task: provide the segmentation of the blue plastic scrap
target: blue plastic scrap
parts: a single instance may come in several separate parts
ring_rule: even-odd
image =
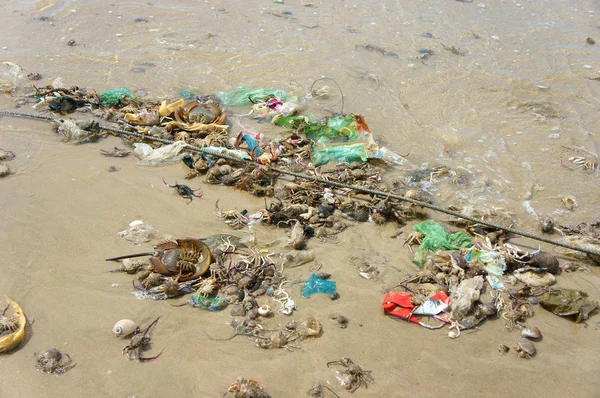
[[[302,291],[302,296],[308,298],[316,293],[321,293],[330,295],[336,292],[336,282],[323,279],[319,277],[313,273],[308,280],[304,285]]]

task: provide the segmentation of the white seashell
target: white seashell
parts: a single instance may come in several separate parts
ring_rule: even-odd
[[[129,225],[131,227],[133,227],[144,224],[145,223],[141,220],[136,220],[132,221]]]
[[[134,321],[127,319],[122,319],[115,324],[112,330],[113,334],[117,337],[123,338],[131,335],[137,330],[137,326]]]
[[[271,309],[268,305],[264,305],[260,307],[259,306],[258,311],[259,315],[263,316],[264,317],[268,316],[272,313]]]

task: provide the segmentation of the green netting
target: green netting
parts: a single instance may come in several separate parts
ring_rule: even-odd
[[[103,91],[98,94],[99,99],[104,106],[110,106],[114,105],[123,104],[127,102],[128,100],[135,101],[133,96],[128,89],[124,88],[118,88],[118,89]]]
[[[182,89],[181,91],[180,89],[179,96],[182,98],[187,102],[193,101],[196,100],[197,96],[196,96],[195,92],[186,89]]]
[[[275,98],[283,102],[287,101],[288,95],[285,91],[277,89],[259,89],[243,86],[242,86],[228,92],[222,92],[216,95],[223,104],[230,106],[241,106],[250,105],[257,102],[263,102],[271,98]]]
[[[431,220],[427,220],[413,226],[413,229],[423,235],[423,242],[417,250],[419,252],[424,250],[434,252],[441,249],[446,250],[457,250],[463,247],[471,247],[471,239],[469,235],[463,232],[460,232],[453,234],[448,233],[439,223]]]
[[[413,226],[413,229],[423,235],[423,240],[416,252],[417,254],[413,260],[417,265],[422,266],[424,257],[422,252],[434,252],[438,250],[457,250],[463,247],[471,247],[471,240],[469,235],[463,232],[460,232],[453,234],[448,233],[440,224],[432,220],[428,220],[420,223]]]

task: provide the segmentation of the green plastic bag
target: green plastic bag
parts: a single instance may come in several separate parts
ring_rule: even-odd
[[[110,106],[124,104],[128,101],[135,101],[135,99],[128,89],[124,88],[118,88],[120,89],[109,90],[98,93],[98,96],[101,102],[105,106]]]
[[[448,233],[440,224],[432,220],[428,220],[420,223],[413,226],[413,229],[423,235],[423,240],[416,252],[417,254],[413,260],[417,265],[422,266],[423,262],[423,255],[418,254],[422,252],[434,252],[438,250],[457,250],[463,247],[471,247],[471,239],[469,235],[463,232],[460,232],[453,234]]]
[[[332,118],[323,123],[316,123],[308,124],[304,129],[307,137],[315,142],[311,152],[312,159],[315,166],[320,166],[333,161],[342,162],[351,162],[355,161],[366,162],[368,158],[379,158],[381,154],[370,130],[362,115],[351,114],[349,115],[343,115]]]
[[[241,86],[231,91],[218,93],[217,96],[222,103],[228,106],[244,106],[251,105],[258,102],[263,102],[271,98],[275,98],[283,102],[287,101],[288,95],[285,91],[277,89],[259,89],[243,86]]]
[[[295,115],[285,116],[278,115],[272,120],[272,124],[283,127],[291,129],[298,129],[303,123],[307,124],[311,122],[306,116],[300,115]]]

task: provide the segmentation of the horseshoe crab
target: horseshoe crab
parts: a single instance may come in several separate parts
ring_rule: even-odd
[[[184,238],[166,242],[155,246],[154,252],[147,252],[120,256],[106,259],[106,261],[116,261],[128,258],[147,256],[151,256],[150,263],[154,271],[166,276],[172,276],[179,275],[179,281],[182,282],[198,278],[208,270],[212,259],[210,250],[208,246],[198,239]]]

